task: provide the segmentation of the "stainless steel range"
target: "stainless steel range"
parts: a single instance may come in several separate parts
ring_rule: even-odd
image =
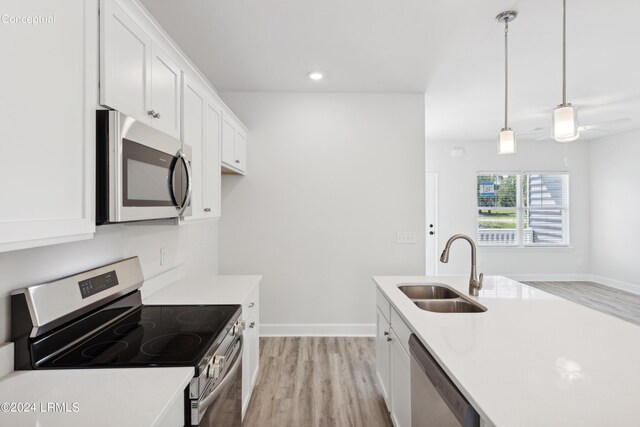
[[[12,339],[15,343],[15,369],[69,369],[92,368],[194,366],[195,375],[185,393],[185,425],[239,426],[241,422],[242,333],[244,328],[240,305],[172,305],[152,306],[142,305],[139,287],[144,281],[138,258],[134,257],[119,262],[52,282],[14,291],[11,296],[12,312]]]

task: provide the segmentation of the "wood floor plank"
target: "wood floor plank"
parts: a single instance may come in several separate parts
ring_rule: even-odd
[[[525,281],[526,284],[598,311],[608,314],[637,325],[640,325],[640,295],[617,289],[594,282],[586,281]]]
[[[285,426],[306,427],[388,427],[392,426],[382,395],[378,387],[375,372],[375,344],[373,338],[329,337],[270,337],[260,339],[260,372],[243,425],[249,427],[281,427]]]

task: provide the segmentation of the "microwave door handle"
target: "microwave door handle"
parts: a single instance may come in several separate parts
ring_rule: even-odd
[[[183,214],[189,205],[192,193],[192,171],[188,160],[185,154],[180,149],[177,154],[177,155],[182,161],[184,163],[187,176],[187,192],[182,205],[179,209],[179,217]]]

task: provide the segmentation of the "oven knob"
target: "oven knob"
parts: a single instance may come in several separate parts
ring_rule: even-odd
[[[232,331],[233,335],[237,335],[242,333],[242,331],[246,329],[246,321],[244,320],[237,320],[232,329]]]
[[[207,377],[211,378],[216,379],[220,376],[224,362],[224,356],[215,356],[212,362],[209,366],[207,373]]]

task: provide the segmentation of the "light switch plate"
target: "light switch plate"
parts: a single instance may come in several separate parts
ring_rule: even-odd
[[[417,237],[415,232],[397,232],[397,236],[396,243],[399,244],[416,244],[417,242]]]

